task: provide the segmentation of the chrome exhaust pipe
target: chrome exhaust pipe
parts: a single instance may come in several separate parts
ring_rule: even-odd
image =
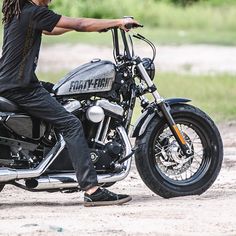
[[[7,168],[0,168],[0,182],[7,182],[21,179],[30,178],[35,178],[41,176],[47,169],[61,152],[65,147],[66,144],[62,136],[63,135],[59,135],[59,139],[55,146],[54,146],[41,163],[34,169],[25,169],[19,170]]]
[[[61,189],[68,189],[75,188],[79,187],[78,184],[75,173],[66,173],[64,174],[55,174],[44,176],[38,177],[40,178],[26,180],[25,185],[25,187],[31,190],[41,191],[46,190]],[[106,183],[117,182],[122,180],[126,178],[130,170],[131,166],[131,159],[130,157],[123,165],[123,169],[124,170],[119,173],[115,174],[104,174],[98,175],[98,183],[101,184]],[[132,152],[132,147],[130,143],[129,139],[124,128],[122,127],[118,127],[117,130],[124,142],[125,146],[125,155],[127,156],[131,154]]]
[[[33,179],[29,179],[25,181],[25,187],[31,190],[41,191],[46,190],[61,189],[59,190],[66,189],[71,189],[78,188],[79,186],[75,173],[67,173],[63,174],[59,174],[43,176],[38,178]],[[98,183],[101,184],[107,183],[116,182],[123,180],[127,175],[128,173],[127,169],[118,174],[106,174],[98,175]]]

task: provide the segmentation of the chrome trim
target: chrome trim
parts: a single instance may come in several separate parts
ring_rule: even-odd
[[[63,135],[59,135],[59,139],[55,146],[54,146],[41,163],[34,169],[24,169],[20,170],[7,168],[0,168],[0,182],[5,182],[22,179],[31,178],[35,178],[43,174],[56,158],[61,152],[64,148],[66,144],[62,136]]]
[[[106,138],[110,123],[111,119],[111,117],[108,117],[108,119],[105,126],[102,137],[101,141],[104,143]]]
[[[64,105],[63,106],[68,112],[72,113],[72,112],[81,108],[81,103],[77,100],[72,99],[74,100],[69,100],[68,103],[67,103]]]
[[[99,138],[100,138],[103,126],[104,122],[104,119],[99,125],[95,139],[95,142],[99,142]]]
[[[78,183],[76,178],[76,174],[74,173],[66,173],[64,174],[54,174],[40,177],[32,180],[26,181],[25,186],[26,188],[36,190],[42,190],[61,189],[65,189],[74,188],[78,187]],[[36,186],[34,186],[30,184],[31,182],[29,181],[33,181],[35,185]]]
[[[120,106],[119,105],[110,103],[108,100],[102,99],[103,100],[98,100],[96,103],[96,105],[102,107],[103,109],[115,114],[121,116],[123,116],[124,112],[124,109]]]
[[[100,123],[103,119],[104,121],[105,116],[104,111],[100,106],[91,106],[93,107],[89,107],[86,112],[86,115],[87,119],[94,123]]]

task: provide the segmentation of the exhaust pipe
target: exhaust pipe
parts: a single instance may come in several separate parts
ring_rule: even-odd
[[[78,188],[78,184],[77,180],[76,175],[75,173],[65,173],[63,174],[55,174],[44,176],[38,177],[40,178],[26,180],[25,185],[26,188],[32,190],[38,191],[62,189],[69,189]],[[115,174],[114,173],[110,174],[104,174],[98,175],[98,183],[101,184],[106,183],[117,182],[122,180],[126,178],[130,170],[131,166],[131,159],[130,157],[123,165],[123,169],[124,170],[119,173]],[[129,139],[124,128],[122,127],[118,127],[117,130],[119,134],[122,138],[124,142],[125,146],[125,156],[131,155],[132,151],[132,147],[130,143]]]
[[[0,168],[0,183],[3,182],[7,182],[15,180],[23,179],[28,178],[35,178],[41,176],[47,169],[61,152],[64,148],[66,144],[62,136],[63,135],[59,135],[59,139],[55,146],[54,146],[41,163],[34,169],[25,169],[19,170],[7,168]]]
[[[26,188],[32,190],[38,191],[58,189],[71,189],[78,188],[79,186],[76,178],[76,174],[74,173],[64,173],[66,174],[49,175],[33,179],[26,180],[25,185]],[[127,166],[126,170],[125,170],[118,174],[108,174],[98,175],[98,183],[101,184],[106,183],[117,182],[122,180],[127,177],[129,168]]]
[[[39,178],[26,180],[25,184],[26,188],[33,190],[40,191],[46,190],[61,189],[68,189],[79,188],[75,173],[69,173],[67,174],[49,175],[42,177]],[[127,175],[126,176],[127,171],[122,171],[122,173],[110,175],[98,175],[98,183],[100,184],[104,183],[117,182],[123,180]]]

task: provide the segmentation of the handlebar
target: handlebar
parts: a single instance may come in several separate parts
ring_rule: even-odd
[[[125,27],[125,28],[129,30],[135,28],[142,28],[145,26],[138,24],[134,23],[132,24],[128,23],[130,24],[126,24]]]
[[[144,26],[136,22],[132,23],[129,23],[125,24],[122,28],[118,27],[112,27],[105,29],[104,29],[99,32],[106,32],[110,30],[111,30],[113,39],[113,54],[116,61],[116,62],[120,61],[124,59],[127,60],[131,60],[134,55],[133,44],[132,40],[130,35],[129,34],[130,46],[127,39],[126,31],[127,32],[134,28],[140,28],[144,27]],[[124,48],[124,52],[122,54],[120,51],[120,39],[122,40]],[[131,17],[123,17],[126,18],[133,18]],[[131,45],[131,49],[130,47]]]
[[[128,31],[129,30],[136,28],[142,28],[145,26],[138,24],[134,23],[132,24],[128,23],[130,24],[126,24],[125,27]],[[112,27],[110,28],[104,29],[98,32],[101,32],[99,33],[108,32],[109,30],[118,29],[118,27],[117,27]]]

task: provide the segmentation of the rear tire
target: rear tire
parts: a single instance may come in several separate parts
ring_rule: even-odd
[[[202,111],[190,105],[176,105],[171,108],[171,113],[176,123],[182,131],[188,144],[192,149],[194,154],[190,159],[183,155],[178,145],[164,120],[156,117],[152,120],[144,134],[136,139],[136,145],[139,147],[136,152],[135,158],[137,169],[144,183],[155,193],[165,198],[169,198],[174,197],[190,195],[199,195],[206,191],[213,183],[216,179],[220,171],[223,158],[223,146],[220,134],[213,121]]]
[[[2,191],[5,185],[4,184],[0,184],[0,193]]]
[[[7,160],[11,159],[10,151],[10,147],[9,147],[5,145],[0,145],[0,159],[4,159]],[[0,132],[1,136],[6,137],[10,137],[9,133],[1,126],[0,127]],[[1,184],[0,182],[0,192],[2,191],[5,185],[6,184]],[[0,164],[0,169],[2,166],[0,162]]]

